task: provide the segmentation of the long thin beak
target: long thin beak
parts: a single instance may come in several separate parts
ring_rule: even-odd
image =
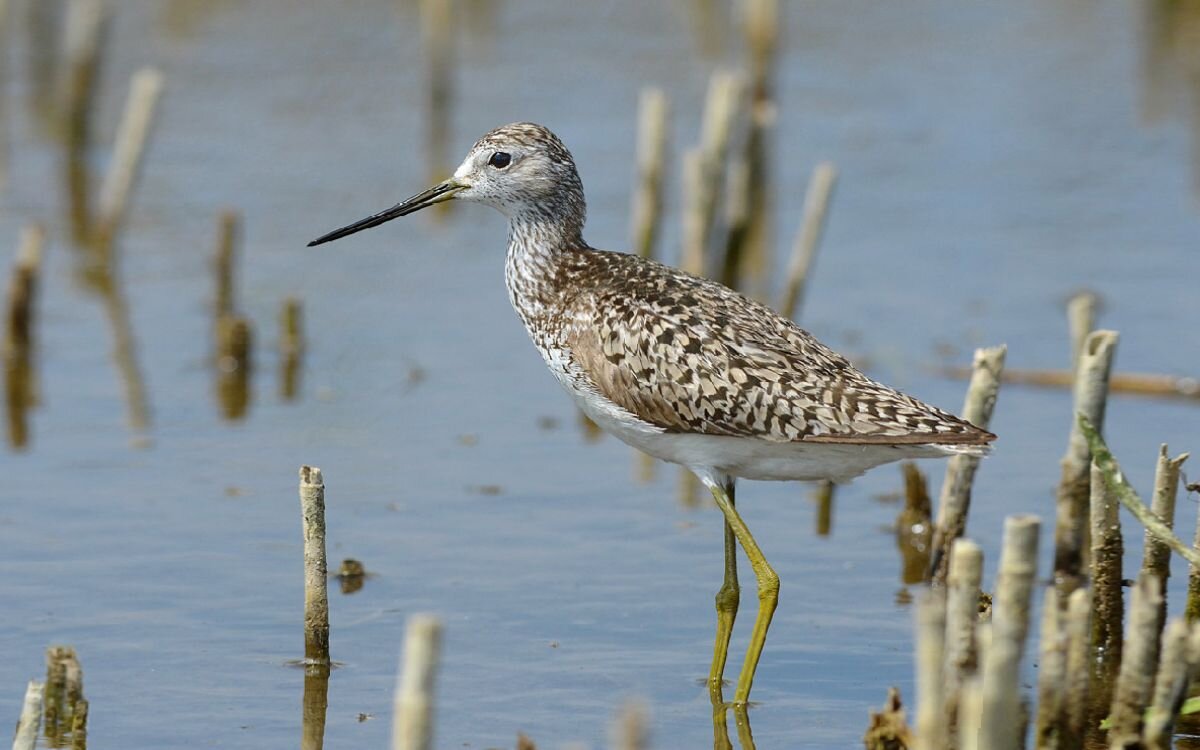
[[[455,194],[466,186],[451,179],[445,181],[383,211],[326,234],[308,243],[308,247],[330,242],[363,230],[377,226],[391,220],[417,211],[441,202],[453,199]]]

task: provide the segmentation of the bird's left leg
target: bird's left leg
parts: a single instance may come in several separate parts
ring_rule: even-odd
[[[723,485],[716,483],[707,483],[718,506],[722,511],[728,524],[745,552],[757,579],[759,606],[742,670],[736,688],[734,702],[735,707],[746,704],[762,649],[778,601],[779,578],[767,561],[750,532],[733,505],[732,498]]]
[[[723,673],[727,658],[729,645],[740,599],[740,590],[737,577],[736,558],[736,537],[727,519],[724,524],[724,581],[715,598],[717,617],[717,626],[713,658],[710,671],[709,682],[710,692],[719,696],[722,687]],[[732,477],[726,477],[723,488],[729,499],[730,506],[734,505],[734,481]]]

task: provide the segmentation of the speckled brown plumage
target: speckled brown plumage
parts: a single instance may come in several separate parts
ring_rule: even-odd
[[[805,440],[856,443],[985,443],[994,436],[956,417],[869,379],[840,356],[789,320],[720,284],[630,255],[579,248],[549,257],[542,271],[547,277],[536,307],[542,312],[532,327],[545,333],[538,345],[564,349],[601,394],[640,419],[669,432],[760,438],[781,442]]]

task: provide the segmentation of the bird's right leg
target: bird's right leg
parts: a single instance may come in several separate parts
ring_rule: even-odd
[[[723,673],[727,658],[729,645],[740,599],[740,590],[737,577],[736,554],[736,537],[727,519],[724,523],[724,581],[715,598],[717,617],[717,626],[713,657],[709,679],[709,690],[715,696],[719,696],[722,688]],[[727,478],[724,484],[724,489],[731,505],[734,503],[734,482],[732,478]]]

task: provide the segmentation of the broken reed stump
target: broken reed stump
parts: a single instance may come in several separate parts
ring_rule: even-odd
[[[946,720],[950,728],[956,724],[960,689],[964,681],[978,670],[978,655],[975,632],[979,618],[983,560],[982,550],[976,543],[967,539],[958,539],[952,544],[947,582],[945,651],[943,679],[944,683]]]
[[[950,548],[954,541],[964,535],[970,503],[972,486],[980,458],[966,455],[956,455],[949,459],[941,489],[931,551],[929,580],[938,586],[945,583]],[[976,349],[973,359],[973,370],[961,414],[962,418],[984,429],[988,429],[998,394],[1001,374],[1004,368],[1007,346]]]
[[[816,511],[814,515],[815,534],[820,537],[829,537],[832,528],[835,484],[829,481],[821,481],[816,483],[813,492],[813,497],[816,507]]]
[[[1142,737],[1142,743],[1146,750],[1170,750],[1175,723],[1190,685],[1196,674],[1198,655],[1192,647],[1193,640],[1200,647],[1200,631],[1190,626],[1186,620],[1180,618],[1172,621],[1167,627],[1163,637],[1157,675],[1154,680],[1153,698],[1145,715]]]
[[[1173,459],[1168,457],[1168,446],[1162,443],[1157,460],[1153,493],[1150,509],[1163,523],[1169,529],[1173,529],[1174,523],[1176,499],[1181,468],[1189,454],[1184,453]],[[1159,615],[1159,630],[1164,625],[1166,618],[1166,590],[1170,569],[1171,550],[1166,543],[1147,530],[1144,534],[1144,548],[1142,572],[1156,576],[1162,587],[1163,600]]]
[[[917,736],[920,740],[918,747],[924,750],[941,750],[949,739],[945,735],[946,726],[944,680],[943,682],[945,649],[947,633],[947,591],[943,588],[929,588],[924,592],[915,615],[917,635],[916,674],[917,707],[916,720]]]
[[[5,402],[7,407],[9,444],[20,450],[28,444],[29,434],[26,412],[38,404],[38,390],[35,374],[35,335],[36,301],[40,283],[41,261],[46,232],[39,226],[33,225],[22,231],[8,291],[5,312],[4,337],[0,347],[5,373]]]
[[[235,315],[224,315],[217,320],[216,338],[217,394],[223,418],[236,421],[246,415],[250,399],[250,376],[252,369],[252,345],[253,333],[250,323],[246,318]]]
[[[1066,644],[1066,669],[1063,686],[1065,695],[1061,703],[1061,724],[1058,734],[1058,750],[1081,750],[1088,727],[1088,700],[1091,684],[1090,665],[1092,661],[1091,628],[1091,591],[1085,587],[1071,593],[1068,598],[1065,621],[1061,622]]]
[[[394,696],[393,726],[391,750],[432,750],[434,727],[434,686],[440,655],[442,625],[438,618],[426,613],[411,616],[407,624],[399,678]]]
[[[982,665],[984,679],[981,696],[983,714],[980,732],[984,747],[998,748],[1016,748],[1024,726],[1016,719],[1020,714],[1019,683],[1019,669],[1029,627],[1030,607],[1036,569],[1040,521],[1035,515],[1017,515],[1006,518],[1003,542],[993,604],[991,636]]]
[[[641,90],[639,97],[636,157],[637,174],[631,209],[631,241],[633,251],[643,258],[653,259],[660,231],[663,201],[663,182],[666,154],[669,113],[667,98],[662,89],[655,87],[646,87]]]
[[[1116,688],[1110,711],[1111,727],[1109,734],[1110,747],[1117,748],[1135,747],[1140,739],[1143,727],[1143,712],[1151,697],[1159,641],[1158,612],[1162,603],[1161,582],[1153,574],[1141,574],[1131,594],[1130,614]]]
[[[87,701],[83,699],[83,675],[75,650],[67,646],[52,646],[46,650],[47,674],[44,691],[44,733],[51,747],[86,744]]]
[[[41,721],[44,693],[44,684],[34,681],[30,681],[25,692],[22,709],[16,728],[13,743],[13,750],[35,750]]]
[[[420,19],[422,47],[426,65],[426,142],[427,170],[431,185],[449,176],[445,172],[448,161],[447,149],[454,89],[455,36],[453,0],[420,0]],[[444,216],[449,209],[450,202],[444,202],[437,207],[436,216]]]
[[[1094,614],[1091,627],[1091,648],[1094,656],[1090,669],[1093,675],[1094,717],[1097,721],[1105,715],[1111,702],[1111,692],[1121,660],[1124,608],[1122,587],[1124,546],[1119,516],[1119,501],[1109,488],[1094,461],[1090,470],[1090,516],[1091,534],[1090,575]]]
[[[285,401],[295,400],[299,390],[299,376],[305,348],[303,329],[303,309],[301,300],[289,296],[283,303],[280,316],[280,396]]]
[[[89,151],[97,85],[106,48],[108,15],[101,0],[71,0],[66,7],[64,48],[56,104],[66,155],[64,162],[69,224],[73,239],[80,244],[87,243],[92,226],[90,191]]]
[[[92,241],[103,259],[108,259],[114,242],[127,213],[129,200],[141,171],[143,159],[157,110],[157,105],[164,87],[164,76],[158,69],[147,67],[139,70],[133,74],[124,112],[119,126],[111,160],[99,196],[96,224]]]
[[[889,687],[883,710],[869,712],[869,724],[863,739],[866,750],[902,750],[913,746],[913,736],[907,724],[899,692],[895,687]]]
[[[214,303],[215,315],[218,320],[223,316],[233,314],[236,308],[235,295],[236,288],[235,279],[237,249],[240,243],[242,224],[240,212],[233,210],[226,210],[221,212],[218,218],[218,232],[213,264],[216,290]]]
[[[1185,615],[1189,622],[1200,622],[1200,562],[1192,562],[1189,567],[1188,589]],[[1198,515],[1196,528],[1193,539],[1193,549],[1200,555],[1200,515]]]
[[[1098,301],[1097,297],[1093,292],[1083,291],[1072,296],[1069,300],[1067,306],[1068,325],[1071,343],[1071,366],[1073,371],[1078,369],[1080,355],[1084,348],[1088,335],[1094,330],[1096,309]]]
[[[302,516],[302,529],[304,544],[305,611],[304,617],[305,659],[306,670],[312,668],[327,671],[330,665],[329,646],[329,610],[327,588],[327,568],[325,534],[325,510],[323,477],[319,467],[301,466],[299,492]]]
[[[644,704],[638,701],[627,701],[613,720],[610,732],[614,750],[649,750],[649,722],[647,709]]]
[[[1055,561],[1054,577],[1062,600],[1082,583],[1087,512],[1089,501],[1091,452],[1076,420],[1073,420],[1066,454],[1062,460],[1062,472],[1056,498]],[[1109,378],[1119,336],[1116,332],[1101,330],[1089,334],[1080,353],[1073,395],[1073,413],[1082,413],[1102,431]]]
[[[808,280],[824,230],[828,208],[837,179],[837,168],[830,162],[822,162],[814,168],[805,197],[801,224],[796,236],[786,278],[785,287],[778,308],[783,316],[795,319],[799,312]]]

